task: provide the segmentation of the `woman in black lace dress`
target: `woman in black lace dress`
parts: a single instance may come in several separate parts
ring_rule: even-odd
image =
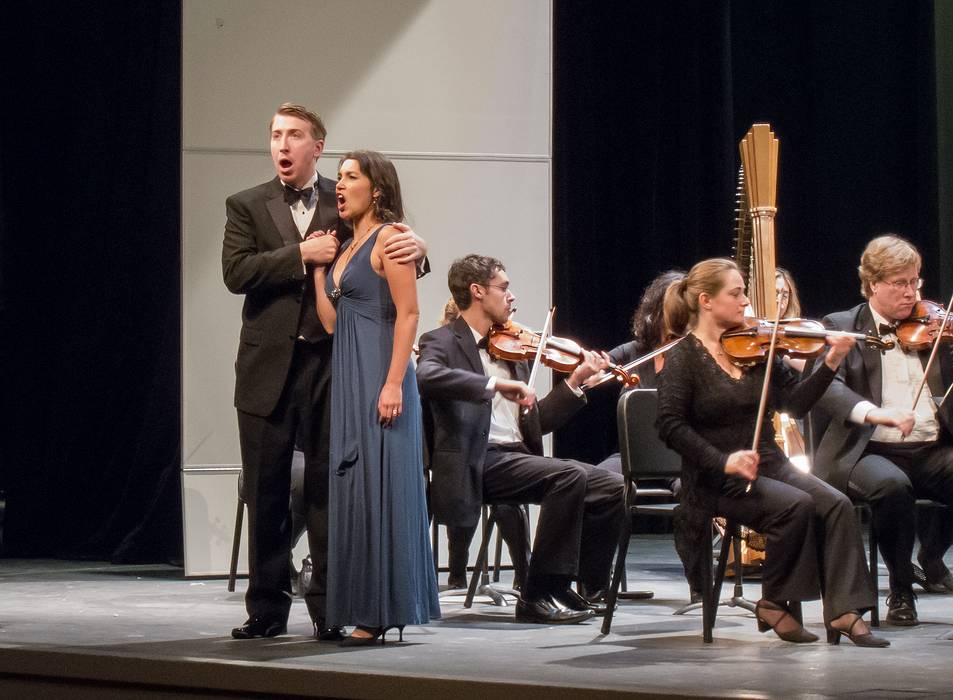
[[[730,363],[719,342],[721,332],[742,324],[748,301],[737,265],[725,258],[698,262],[683,280],[671,286],[666,294],[665,311],[668,326],[691,328],[687,338],[667,354],[665,369],[660,375],[658,425],[661,437],[683,457],[683,499],[712,515],[725,516],[765,534],[767,554],[763,571],[762,592],[756,611],[761,631],[773,628],[780,638],[794,642],[814,642],[818,637],[806,631],[788,610],[788,603],[822,598],[829,643],[838,643],[841,633],[860,646],[888,646],[888,641],[873,636],[861,616],[877,603],[870,586],[863,547],[851,502],[842,494],[814,476],[800,472],[790,464],[775,442],[771,421],[765,421],[757,450],[751,450],[765,366],[764,362],[747,370]],[[777,358],[773,366],[768,411],[784,410],[801,417],[823,393],[854,340],[830,337],[828,354],[804,380]]]

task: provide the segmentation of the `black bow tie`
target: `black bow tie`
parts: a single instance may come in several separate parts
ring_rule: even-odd
[[[483,336],[477,343],[477,349],[488,350],[488,336]]]
[[[878,325],[878,331],[881,336],[890,335],[896,335],[897,323],[890,324],[886,324],[882,323]]]
[[[300,200],[307,206],[310,202],[314,191],[314,187],[308,187],[298,190],[286,185],[284,188],[284,199],[287,204],[292,206]]]

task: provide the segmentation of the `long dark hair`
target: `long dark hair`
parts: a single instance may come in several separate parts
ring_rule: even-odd
[[[663,309],[663,305],[666,291],[671,284],[679,281],[685,276],[685,272],[681,270],[669,270],[657,276],[646,288],[643,293],[638,306],[633,315],[631,326],[633,338],[638,342],[638,354],[649,352],[667,342],[669,334],[681,335],[685,333],[685,328],[666,329]]]
[[[391,161],[379,152],[367,150],[355,150],[345,154],[339,161],[339,169],[345,160],[352,159],[359,164],[361,172],[371,181],[372,191],[377,190],[380,194],[372,201],[376,216],[382,222],[402,222],[404,215],[400,185],[395,167]]]

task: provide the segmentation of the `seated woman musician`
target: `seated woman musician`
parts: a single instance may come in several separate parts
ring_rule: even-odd
[[[667,290],[664,307],[668,326],[690,328],[687,338],[667,353],[665,369],[660,376],[658,426],[661,438],[683,456],[683,499],[702,510],[754,528],[766,536],[767,555],[763,569],[762,596],[755,607],[760,631],[774,630],[781,639],[792,642],[813,642],[818,637],[807,631],[790,611],[790,604],[822,597],[828,643],[837,644],[842,634],[859,646],[888,646],[890,642],[872,635],[862,615],[877,603],[869,581],[861,537],[850,500],[819,479],[794,469],[776,444],[770,422],[766,420],[755,450],[751,450],[767,362],[744,368],[731,362],[719,341],[723,332],[743,324],[748,300],[738,266],[729,259],[711,259],[696,264],[685,278]],[[841,336],[827,336],[829,350],[810,375],[802,378],[776,358],[772,361],[768,410],[786,410],[802,416],[823,393],[855,340]]]

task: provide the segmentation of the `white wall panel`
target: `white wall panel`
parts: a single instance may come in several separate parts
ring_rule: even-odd
[[[234,520],[233,502],[235,470],[241,466],[232,396],[242,297],[229,294],[222,283],[220,258],[226,196],[274,176],[268,150],[267,123],[279,102],[299,101],[321,112],[329,129],[327,151],[317,168],[333,178],[339,154],[350,148],[367,147],[385,151],[394,159],[401,179],[408,221],[429,243],[433,273],[420,281],[421,333],[434,327],[447,297],[446,270],[453,258],[472,252],[494,255],[507,263],[518,299],[520,321],[539,326],[550,301],[550,195],[551,9],[549,0],[470,2],[466,0],[185,0],[183,11],[183,464],[188,489],[184,498],[187,576],[226,571],[229,551],[220,531]],[[549,378],[545,371],[539,389],[545,393]]]

